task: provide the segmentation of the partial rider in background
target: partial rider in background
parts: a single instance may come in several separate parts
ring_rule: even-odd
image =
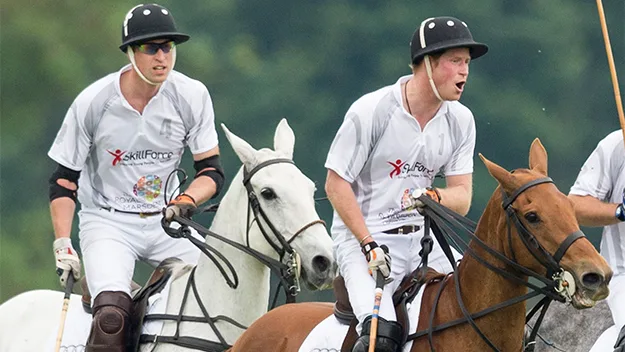
[[[621,331],[614,347],[616,352],[625,352],[625,184],[625,148],[622,131],[620,129],[611,133],[601,140],[584,164],[576,180],[569,193],[569,197],[575,205],[576,215],[580,224],[584,226],[604,227],[599,251],[609,264],[614,274],[609,286],[610,294],[607,299],[615,325]]]

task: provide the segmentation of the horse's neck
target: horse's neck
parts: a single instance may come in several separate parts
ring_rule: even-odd
[[[267,311],[270,273],[269,269],[253,257],[232,246],[208,236],[206,242],[229,260],[238,276],[238,286],[235,290],[229,286],[221,273],[212,261],[205,255],[201,255],[195,273],[195,280],[200,299],[211,317],[219,315],[227,316],[243,325],[248,326],[256,319]],[[212,232],[229,239],[245,245],[246,230],[247,194],[242,185],[240,174],[232,181],[232,185],[224,196],[210,228]],[[187,281],[186,278],[177,281],[172,284],[172,292],[167,311],[179,309]],[[214,340],[212,331],[207,324],[186,324],[182,330],[181,335],[193,336],[207,338]],[[217,327],[231,345],[243,331],[226,322],[218,322]],[[203,316],[202,312],[191,292],[185,311],[185,315]],[[231,278],[232,274],[226,265],[222,265]]]
[[[458,274],[465,304],[468,310],[473,313],[489,308],[497,304],[527,293],[527,287],[523,285],[510,281],[489,269],[467,253],[463,257],[462,261],[458,268]],[[523,333],[526,306],[524,302],[506,308],[498,310],[479,320],[478,325],[488,338],[499,348],[504,351],[517,349],[517,346],[505,346],[510,343],[518,343]],[[501,203],[490,200],[476,230],[476,235],[490,247],[503,254],[506,247],[507,231],[505,220],[501,222],[500,211],[496,207],[501,207]],[[479,257],[484,259],[494,266],[503,270],[507,269],[502,262],[489,254],[473,240],[469,246]],[[506,334],[501,334],[502,326],[511,328]],[[452,283],[448,289],[452,291],[455,297],[455,290]],[[511,339],[510,336],[515,336],[519,333],[519,339]]]

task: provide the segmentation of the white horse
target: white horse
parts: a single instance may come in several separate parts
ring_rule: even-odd
[[[211,231],[250,249],[262,257],[279,264],[282,258],[278,251],[286,252],[287,257],[291,249],[295,252],[291,258],[301,265],[302,279],[312,288],[329,288],[336,273],[336,265],[333,258],[331,238],[316,211],[314,199],[315,185],[292,163],[295,135],[284,118],[277,127],[274,138],[274,150],[266,149],[256,150],[245,141],[233,134],[222,124],[227,138],[243,164],[222,200],[210,228]],[[232,288],[210,258],[203,255],[194,270],[182,264],[173,264],[174,271],[164,291],[168,297],[163,313],[191,317],[199,317],[211,322],[184,321],[178,322],[169,320],[157,322],[158,343],[141,343],[141,351],[187,351],[192,349],[172,343],[160,342],[170,336],[191,337],[185,341],[211,341],[221,348],[233,344],[247,326],[267,311],[270,288],[270,269],[257,258],[209,235],[205,239],[206,243],[227,258],[238,276],[238,288]],[[0,351],[52,351],[60,323],[63,298],[63,292],[48,290],[38,290],[21,293],[0,306]],[[65,328],[67,333],[70,318],[77,317],[89,325],[92,317],[82,311],[79,295],[71,295]],[[189,282],[194,282],[197,292],[197,299]],[[254,211],[254,201],[249,199],[257,199],[258,208]],[[233,273],[229,272],[229,281],[233,281]]]

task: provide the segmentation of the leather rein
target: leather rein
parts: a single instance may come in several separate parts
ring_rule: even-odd
[[[229,287],[237,289],[239,280],[236,271],[228,259],[216,249],[193,236],[189,228],[192,228],[205,237],[209,236],[221,241],[253,257],[269,268],[280,280],[271,308],[275,308],[280,286],[282,286],[288,303],[296,302],[296,297],[300,290],[299,278],[301,265],[299,255],[291,245],[296,238],[307,229],[317,224],[326,225],[324,221],[318,218],[304,225],[287,240],[275,227],[263,210],[250,181],[253,175],[263,168],[273,164],[284,163],[295,165],[291,159],[283,158],[277,158],[262,162],[249,171],[244,166],[243,171],[243,181],[248,197],[248,203],[246,233],[246,245],[241,244],[211,231],[193,220],[175,215],[172,220],[180,224],[180,228],[174,229],[163,218],[162,223],[164,231],[173,238],[187,238],[207,256],[215,265],[221,273]],[[162,314],[146,315],[144,320],[173,320],[177,322],[176,332],[174,336],[141,335],[141,343],[169,343],[202,351],[219,352],[224,351],[231,347],[217,328],[216,321],[225,321],[243,330],[248,328],[227,316],[210,316],[198,293],[195,281],[195,266],[190,274],[178,315]],[[187,336],[178,336],[181,321],[206,322],[219,340],[218,342]],[[277,260],[250,247],[250,231],[255,223],[258,227],[265,239],[281,258]],[[194,317],[182,315],[191,289],[204,317]],[[210,204],[197,212],[214,211],[218,208],[218,204]],[[279,242],[274,242],[269,235],[270,231]],[[269,228],[269,232],[264,228],[263,222]],[[178,169],[173,172],[182,171]]]
[[[418,197],[426,206],[423,210],[426,224],[423,242],[431,241],[429,233],[430,227],[456,273],[457,266],[446,238],[448,238],[458,247],[458,243],[462,243],[466,253],[468,253],[480,263],[492,271],[515,283],[527,286],[532,292],[505,301],[473,314],[469,313],[463,301],[459,279],[454,280],[457,300],[464,317],[435,326],[433,326],[434,314],[447,280],[441,280],[433,308],[429,318],[429,328],[409,335],[408,341],[427,335],[431,350],[433,351],[433,333],[467,322],[493,351],[499,351],[477,326],[475,320],[500,309],[514,305],[539,295],[545,296],[526,316],[526,324],[541,307],[542,309],[526,345],[525,351],[533,351],[538,329],[550,303],[554,300],[562,302],[570,301],[575,291],[575,283],[572,275],[561,268],[559,263],[570,246],[577,240],[585,237],[582,231],[576,231],[568,235],[552,256],[522,223],[512,205],[519,195],[529,188],[546,183],[554,183],[550,177],[544,177],[526,183],[509,196],[502,190],[502,206],[506,214],[508,244],[512,252],[512,260],[490,247],[475,235],[476,223],[448,209],[426,196]],[[516,228],[518,235],[527,249],[538,262],[547,269],[546,277],[518,264],[512,248],[512,224]],[[452,227],[462,230],[468,234],[470,239],[495,258],[512,268],[512,272],[501,269],[480,258],[464,239],[454,231]],[[531,283],[525,277],[530,276],[540,281],[546,285],[541,287]],[[423,261],[427,263],[427,252],[422,253]]]

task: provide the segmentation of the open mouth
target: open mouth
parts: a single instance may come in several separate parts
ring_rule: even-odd
[[[460,82],[459,82],[455,84],[456,86],[459,91],[463,91],[463,89],[466,83],[466,81],[462,81]]]
[[[158,65],[153,67],[153,71],[155,71],[157,73],[165,73],[167,69],[167,67],[162,65]]]
[[[574,307],[578,309],[582,309],[591,308],[595,306],[596,303],[597,302],[581,294],[579,290],[573,295],[571,303]]]

